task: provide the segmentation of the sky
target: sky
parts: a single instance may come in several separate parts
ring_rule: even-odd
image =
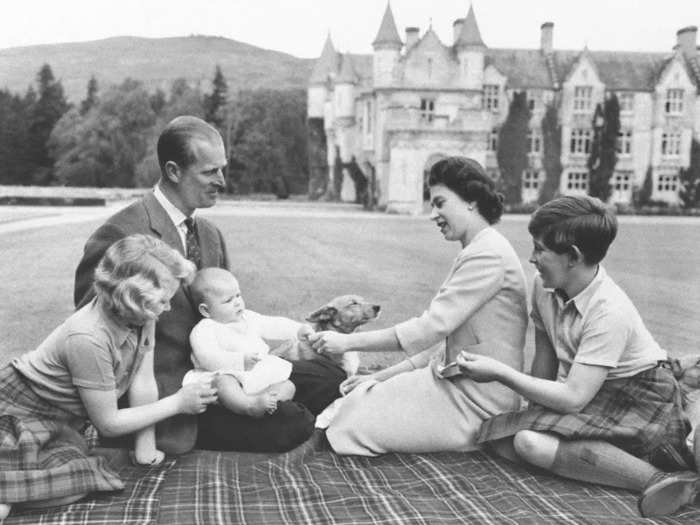
[[[385,0],[53,0],[0,0],[0,49],[27,45],[95,40],[115,36],[170,37],[196,34],[220,36],[306,58],[318,58],[329,30],[336,49],[342,52],[369,53],[386,6]],[[451,43],[453,20],[466,16],[471,2],[474,8],[483,39],[488,47],[538,48],[541,23],[548,21],[554,22],[554,47],[560,49],[581,49],[585,46],[592,50],[670,51],[676,41],[676,30],[691,25],[700,26],[700,0],[446,0],[390,0],[399,33],[403,39],[405,26],[418,26],[421,35],[430,24],[444,43]]]

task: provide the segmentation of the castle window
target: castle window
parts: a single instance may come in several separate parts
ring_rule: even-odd
[[[497,112],[499,107],[499,85],[484,85],[483,90],[483,108],[490,111]]]
[[[528,108],[530,111],[534,111],[536,109],[537,105],[536,93],[531,90],[529,90],[525,93],[527,93],[527,102]]]
[[[527,135],[528,152],[531,154],[537,154],[541,152],[541,148],[542,140],[541,134],[537,130],[529,129]]]
[[[667,157],[675,157],[680,156],[681,144],[681,132],[664,132],[662,135],[661,146],[661,150],[662,156]]]
[[[434,111],[435,102],[434,99],[422,98],[420,102],[420,116],[421,120],[428,122],[432,122],[435,114]]]
[[[525,170],[523,173],[522,182],[522,186],[524,190],[529,190],[527,189],[536,190],[539,188],[540,182],[540,172],[535,170]]]
[[[573,129],[571,132],[570,149],[570,153],[575,154],[588,154],[590,151],[592,131],[588,129]]]
[[[365,127],[365,133],[368,135],[372,133],[373,121],[372,108],[372,104],[371,100],[366,100],[364,107],[364,113],[365,119],[364,117]]]
[[[632,114],[634,107],[634,93],[625,92],[621,92],[617,94],[620,111],[621,114]]]
[[[487,151],[495,152],[497,151],[499,130],[496,128],[492,128],[489,134],[487,144]]]
[[[618,134],[618,139],[616,147],[616,151],[622,156],[630,156],[632,149],[632,130],[621,130]]]
[[[630,172],[616,172],[613,176],[612,182],[612,186],[615,191],[629,191],[631,187],[632,173]]]
[[[678,114],[682,113],[683,109],[683,103],[684,91],[681,89],[668,89],[666,93],[665,110],[665,114]]]
[[[591,110],[592,106],[592,98],[593,90],[592,86],[576,86],[574,90],[573,109],[575,113],[585,113]]]
[[[586,192],[588,191],[588,178],[589,174],[585,170],[580,172],[569,172],[567,176],[566,188],[573,191]]]
[[[672,192],[677,192],[679,188],[679,179],[678,175],[674,174],[670,175],[659,175],[657,182],[657,191]]]
[[[432,58],[428,58],[427,60],[427,64],[428,74],[427,73],[428,78],[431,78],[432,76],[433,62]]]

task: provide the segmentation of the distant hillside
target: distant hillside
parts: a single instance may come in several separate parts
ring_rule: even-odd
[[[117,37],[90,42],[44,45],[0,49],[0,87],[23,95],[30,84],[35,85],[36,74],[44,63],[50,64],[56,78],[61,80],[70,102],[78,102],[85,97],[87,83],[91,75],[95,76],[101,89],[130,77],[144,82],[149,89],[160,87],[167,91],[173,79],[183,77],[199,84],[204,91],[209,91],[216,64],[220,65],[225,76],[230,90],[261,87],[273,89],[305,88],[315,60],[298,58],[288,54],[264,49],[222,37],[192,36],[158,39],[131,37]]]

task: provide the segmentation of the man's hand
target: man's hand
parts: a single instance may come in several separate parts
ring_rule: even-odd
[[[349,350],[349,337],[348,335],[330,331],[323,331],[308,335],[308,339],[312,347],[317,353],[338,354],[342,354]]]
[[[370,381],[378,381],[378,380],[375,374],[364,374],[362,375],[354,375],[348,378],[340,384],[339,388],[341,395],[347,395],[359,385],[362,383]]]
[[[498,381],[502,377],[502,373],[507,366],[503,363],[490,357],[466,352],[462,351],[455,360],[464,375],[478,382],[483,382]]]

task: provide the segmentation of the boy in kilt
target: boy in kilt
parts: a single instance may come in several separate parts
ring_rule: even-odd
[[[528,227],[534,246],[530,261],[537,269],[533,288],[531,317],[535,326],[535,354],[530,376],[486,356],[462,352],[456,360],[463,374],[477,381],[498,381],[524,396],[530,402],[527,410],[498,415],[484,421],[477,439],[503,456],[515,461],[522,460],[565,477],[628,489],[641,493],[638,504],[642,516],[666,515],[693,501],[700,490],[700,479],[694,471],[695,462],[684,441],[690,427],[682,411],[680,388],[667,361],[667,356],[648,331],[632,302],[607,274],[600,264],[617,233],[617,220],[599,199],[585,196],[567,196],[550,201],[534,212]]]
[[[160,240],[144,235],[133,235],[119,240],[108,249],[95,271],[95,297],[57,328],[34,350],[22,355],[0,370],[0,524],[15,504],[39,508],[71,503],[92,492],[124,489],[123,482],[103,457],[91,454],[82,432],[89,420],[102,435],[113,436],[136,433],[134,458],[139,463],[154,464],[163,460],[163,453],[156,449],[152,424],[179,413],[198,414],[217,398],[212,386],[197,383],[184,387],[171,396],[158,400],[153,368],[154,324],[159,315],[170,308],[170,300],[182,281],[194,274],[194,265]],[[118,409],[117,398],[127,391],[133,408]]]

